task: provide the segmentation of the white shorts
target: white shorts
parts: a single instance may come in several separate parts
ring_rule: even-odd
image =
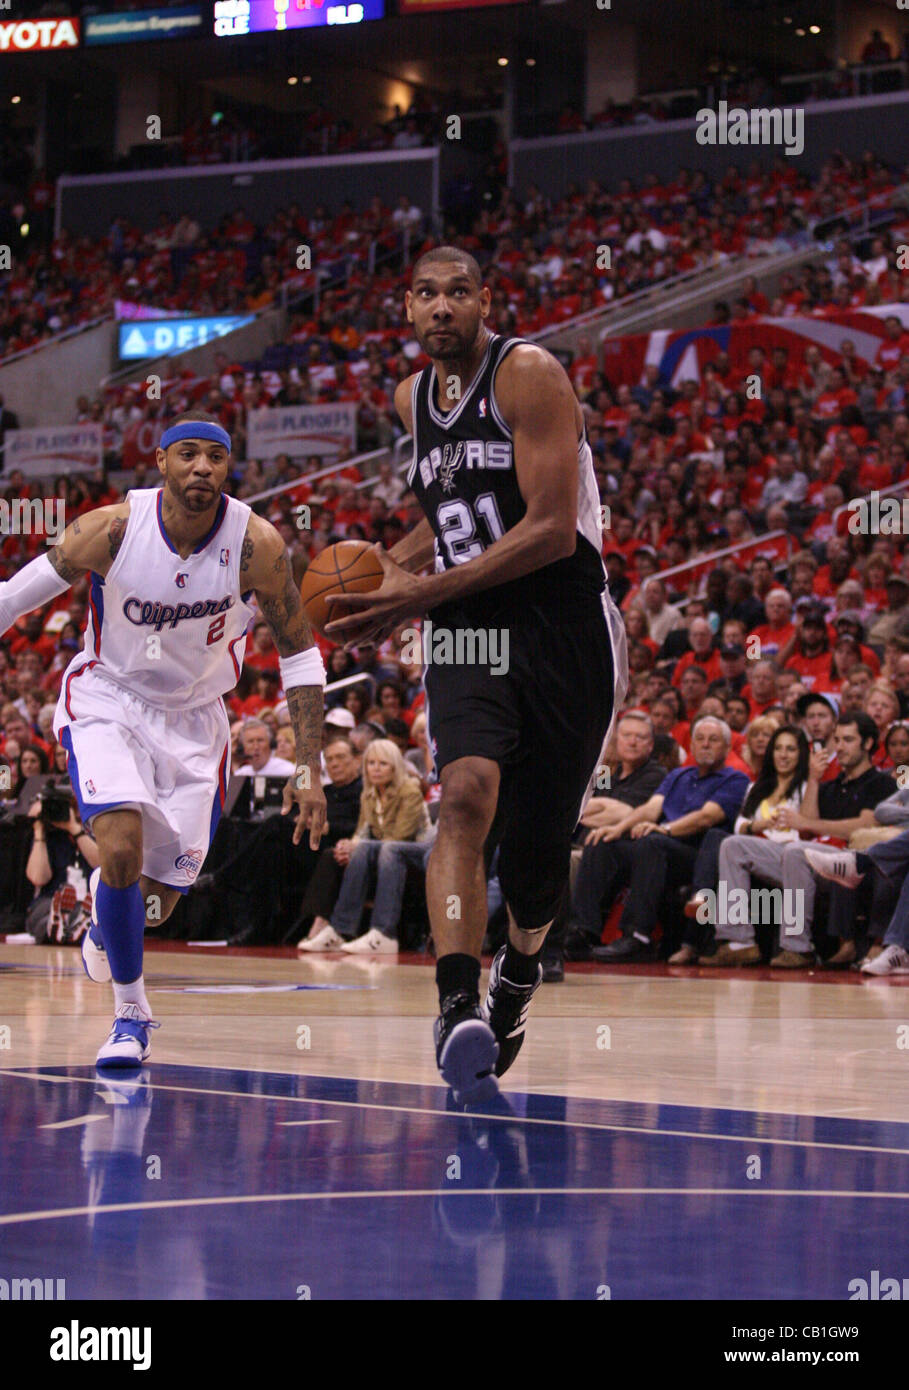
[[[54,718],[54,733],[68,752],[67,769],[84,823],[105,810],[138,809],[142,818],[142,874],[185,893],[199,873],[218,824],[226,795],[231,735],[226,711],[221,698],[189,711],[168,711],[151,706],[99,672],[92,662],[64,682]]]

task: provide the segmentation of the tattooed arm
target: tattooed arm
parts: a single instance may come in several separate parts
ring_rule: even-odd
[[[76,582],[86,571],[94,571],[104,578],[121,548],[125,536],[129,517],[129,503],[125,502],[98,508],[73,521],[65,530],[59,541],[48,550],[47,557],[59,576],[70,583]]]
[[[7,631],[24,614],[41,610],[89,569],[105,575],[121,542],[128,516],[128,507],[120,506],[101,508],[73,521],[60,538],[48,551],[24,566],[8,581],[0,582],[0,634]]]
[[[310,649],[314,646],[312,634],[293,575],[291,561],[283,540],[271,524],[252,513],[241,549],[240,574],[242,587],[254,589],[260,611],[268,624],[280,656],[289,657]],[[322,685],[296,685],[285,691],[296,747],[296,770],[285,791],[285,814],[296,799],[301,808],[294,835],[294,844],[299,843],[306,825],[310,827],[310,845],[315,850],[323,830],[327,805],[321,787],[321,753],[323,706]]]

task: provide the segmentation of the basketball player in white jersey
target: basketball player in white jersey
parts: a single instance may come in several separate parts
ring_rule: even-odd
[[[200,871],[221,814],[229,766],[230,736],[223,694],[235,686],[241,671],[252,594],[273,632],[296,743],[296,770],[285,787],[284,814],[299,804],[294,843],[309,829],[311,846],[317,849],[326,814],[319,769],[325,668],[306,619],[284,542],[273,526],[224,492],[232,441],[220,424],[200,412],[187,412],[166,428],[156,455],[164,486],[131,490],[121,503],[104,506],[72,521],[56,546],[0,586],[0,631],[5,631],[23,614],[39,609],[90,570],[90,609],[83,647],[65,671],[53,731],[68,752],[67,768],[83,819],[99,845],[100,865],[92,876],[92,926],[83,939],[83,960],[90,979],[114,982],[115,1024],[96,1058],[99,1068],[138,1067],[149,1055],[149,1030],[155,1027],[142,976],[144,928],[164,921]]]

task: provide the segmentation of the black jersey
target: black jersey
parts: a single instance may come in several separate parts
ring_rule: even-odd
[[[489,335],[484,357],[472,382],[454,408],[444,413],[439,409],[435,366],[426,367],[415,378],[412,389],[413,457],[407,478],[435,533],[436,570],[445,570],[478,556],[522,519],[526,512],[514,465],[512,434],[499,411],[495,396],[495,374],[506,354],[525,339]],[[458,601],[483,612],[517,604],[573,605],[600,602],[606,581],[602,558],[599,496],[586,431],[578,442],[577,458],[579,477],[576,551],[531,573]]]

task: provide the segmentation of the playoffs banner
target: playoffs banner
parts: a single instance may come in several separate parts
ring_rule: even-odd
[[[322,405],[305,405],[274,408],[264,407],[249,411],[247,422],[247,455],[248,459],[271,460],[283,453],[293,458],[304,458],[311,455],[334,456],[353,451],[356,438],[356,402],[339,402]]]
[[[103,448],[103,428],[101,424],[88,423],[69,426],[6,430],[4,440],[3,466],[6,477],[16,468],[27,476],[50,477],[75,471],[90,471],[101,467]]]

